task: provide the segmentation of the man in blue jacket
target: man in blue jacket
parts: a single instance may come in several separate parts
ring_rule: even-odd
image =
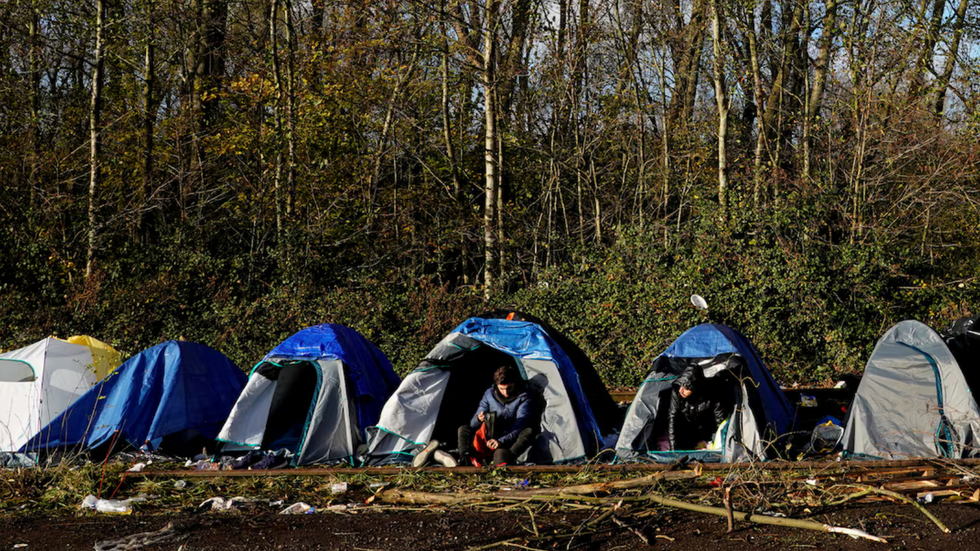
[[[479,466],[487,464],[499,466],[511,464],[531,445],[540,425],[540,409],[534,392],[528,388],[526,383],[514,365],[504,365],[494,372],[494,383],[485,393],[470,423],[458,428],[458,447],[461,463]]]

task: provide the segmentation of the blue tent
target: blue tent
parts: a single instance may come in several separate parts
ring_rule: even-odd
[[[416,369],[404,381],[385,406],[378,424],[369,430],[369,455],[373,462],[387,462],[399,457],[408,460],[430,439],[455,443],[456,429],[473,415],[483,393],[492,383],[493,370],[505,363],[515,364],[533,389],[543,396],[545,405],[541,422],[541,434],[529,453],[528,460],[539,463],[573,461],[592,454],[599,448],[602,434],[583,382],[598,378],[591,365],[577,365],[558,343],[558,339],[539,324],[516,312],[503,317],[492,314],[468,319],[457,327],[432,350]],[[602,385],[587,391],[610,398]]]
[[[243,372],[221,353],[205,345],[182,341],[169,341],[138,353],[75,402],[48,425],[23,448],[28,451],[43,449],[79,446],[90,451],[105,444],[124,442],[150,451],[159,449],[166,438],[174,443],[175,447],[213,440],[245,384],[246,378]]]
[[[346,326],[337,324],[322,324],[299,331],[281,343],[265,356],[265,361],[271,358],[338,359],[348,367],[346,374],[352,383],[358,398],[356,405],[358,425],[363,428],[376,423],[384,403],[401,381],[385,355],[372,343],[358,332]]]
[[[383,404],[401,381],[384,354],[358,332],[342,325],[323,324],[301,330],[274,348],[252,371],[247,384],[218,436],[224,451],[250,449],[287,450],[294,455],[296,465],[351,460],[364,439],[364,428],[377,423]]]
[[[734,329],[718,324],[702,324],[688,330],[679,337],[655,360],[653,369],[640,387],[628,413],[616,447],[620,458],[644,457],[660,461],[670,461],[682,454],[710,461],[740,461],[767,456],[767,442],[772,436],[786,433],[792,426],[792,407],[749,341]],[[706,377],[719,384],[730,386],[735,406],[730,417],[719,429],[709,450],[676,450],[662,449],[663,435],[666,428],[672,382],[683,370],[694,366]]]

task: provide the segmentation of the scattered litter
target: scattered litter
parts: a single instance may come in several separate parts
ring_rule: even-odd
[[[918,498],[919,503],[924,503],[928,504],[933,502],[934,501],[934,497],[933,493],[929,492],[930,493],[926,493]]]
[[[28,547],[28,544],[24,543],[21,543],[13,545],[13,549],[25,548]]]
[[[530,488],[530,480],[528,479],[524,479],[519,482],[515,485],[515,489],[520,490],[526,490]]]
[[[252,507],[257,503],[263,500],[257,500],[249,499],[239,496],[228,499],[221,497],[213,497],[206,500],[198,506],[198,510],[227,511],[234,509],[240,509]]]
[[[132,514],[132,503],[143,501],[147,499],[139,497],[125,500],[100,499],[90,494],[83,501],[80,505],[80,509],[93,509],[100,513]]]
[[[369,484],[369,488],[382,488],[384,487],[388,484],[384,482],[377,482]]]
[[[174,488],[177,489],[183,489],[187,487],[187,481],[183,480],[178,480],[174,482]]]
[[[310,514],[315,513],[316,509],[308,504],[301,502],[297,502],[283,510],[278,514]]]
[[[818,482],[816,479],[808,479],[804,482],[808,485],[813,486],[817,486]]]
[[[356,505],[348,503],[350,504],[337,504],[327,507],[327,510],[334,511],[342,511],[354,508]]]
[[[337,494],[347,492],[348,486],[346,482],[342,482],[338,483],[333,483],[330,490],[331,494]]]
[[[141,472],[147,465],[147,463],[143,463],[142,462],[134,464],[131,468],[129,468],[127,472]]]

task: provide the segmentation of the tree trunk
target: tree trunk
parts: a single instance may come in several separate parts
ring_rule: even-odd
[[[748,24],[747,35],[749,46],[750,67],[752,72],[754,101],[756,106],[756,141],[753,160],[753,203],[756,208],[761,207],[762,188],[764,184],[765,172],[762,161],[767,137],[763,116],[766,107],[763,95],[763,86],[759,56],[758,37],[756,31],[755,5],[753,1],[749,6],[750,12]]]
[[[282,190],[282,174],[283,154],[282,150],[283,124],[282,117],[284,93],[281,75],[278,47],[278,20],[279,0],[272,0],[270,11],[270,44],[274,86],[276,93],[276,98],[274,110],[275,130],[275,146],[276,156],[273,186],[276,218],[277,239],[281,242],[283,237],[284,227],[284,200]]]
[[[460,184],[455,153],[453,146],[451,132],[451,124],[449,104],[449,47],[446,24],[445,0],[443,0],[441,7],[440,30],[442,35],[441,54],[441,111],[443,122],[443,137],[446,149],[447,157],[453,185],[453,198],[458,204],[460,200]]]
[[[104,0],[96,0],[96,42],[94,55],[95,63],[91,87],[91,98],[89,115],[90,143],[90,175],[88,199],[88,245],[85,278],[91,276],[95,260],[98,226],[96,218],[97,204],[97,193],[100,185],[101,169],[101,118],[105,55],[103,50],[104,46],[105,7]]]
[[[676,31],[681,35],[681,39],[673,41],[672,54],[675,66],[675,85],[669,108],[671,127],[675,129],[683,128],[692,120],[696,98],[702,48],[705,36],[704,20],[706,7],[706,0],[694,0],[692,9],[690,22],[684,25],[680,3],[675,0],[673,7]]]
[[[286,62],[286,115],[287,169],[285,203],[285,212],[288,219],[293,214],[295,198],[296,155],[295,136],[296,100],[294,64],[294,60],[296,49],[296,39],[293,18],[292,0],[283,0],[284,19],[286,30],[286,45],[287,49]]]
[[[936,95],[934,103],[933,112],[937,119],[941,119],[944,111],[947,91],[957,62],[959,57],[959,48],[962,36],[966,13],[968,6],[968,0],[960,0],[952,26],[953,35],[950,41],[943,71],[938,77],[936,83]]]
[[[712,0],[712,22],[711,26],[714,58],[714,85],[718,115],[718,194],[723,218],[727,218],[728,210],[728,168],[726,144],[727,138],[729,104],[727,94],[723,61],[723,47],[721,33],[721,11],[720,0]]]
[[[918,41],[921,47],[916,61],[915,72],[909,87],[909,95],[913,98],[919,98],[924,95],[925,84],[930,77],[935,74],[934,66],[935,48],[939,40],[939,36],[942,25],[942,21],[946,8],[946,0],[934,0],[930,18],[928,24],[925,28],[924,36],[920,37]],[[923,0],[920,15],[921,22],[925,20],[927,2]]]
[[[497,234],[495,226],[496,216],[498,185],[497,160],[497,144],[496,61],[496,39],[498,28],[500,5],[499,0],[487,0],[485,20],[483,62],[485,129],[485,200],[484,223],[485,259],[484,278],[485,298],[489,299],[496,283],[494,274],[497,266],[498,251]]]
[[[30,188],[30,203],[32,207],[37,203],[39,159],[40,155],[40,96],[41,68],[39,36],[40,32],[40,25],[38,8],[36,0],[31,5],[29,25],[29,45],[30,49],[29,58],[31,87],[30,98],[31,111],[30,116],[30,128],[29,137],[31,149],[30,161],[28,167],[29,175],[28,180]]]
[[[804,168],[805,177],[809,177],[812,145],[812,129],[819,114],[826,83],[831,50],[838,30],[836,20],[837,0],[826,0],[826,10],[823,20],[820,42],[820,46],[814,66],[814,76],[813,85],[808,98],[805,125],[808,130],[805,142],[806,153],[804,160],[805,170]]]
[[[146,241],[148,237],[147,223],[149,207],[148,203],[152,187],[154,151],[154,128],[156,117],[156,104],[154,100],[155,66],[155,44],[153,36],[155,26],[153,17],[154,3],[150,0],[147,5],[147,20],[144,53],[143,129],[143,142],[141,196],[141,204],[137,218],[137,233],[142,241]]]

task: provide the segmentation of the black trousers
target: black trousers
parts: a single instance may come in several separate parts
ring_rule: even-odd
[[[494,451],[492,461],[494,465],[507,464],[511,464],[530,447],[537,432],[533,428],[529,427],[522,430],[518,435],[514,442],[508,447],[499,447]],[[472,455],[472,445],[474,430],[468,425],[459,426],[458,433],[458,449],[461,456],[465,457]]]

